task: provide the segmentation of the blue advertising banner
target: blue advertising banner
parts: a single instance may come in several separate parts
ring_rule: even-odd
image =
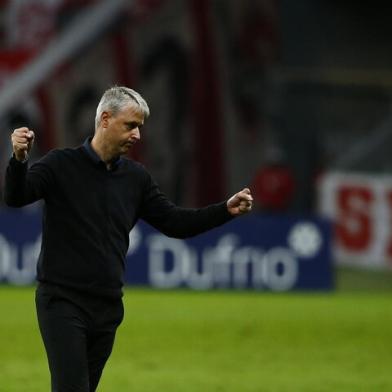
[[[331,289],[333,285],[330,246],[330,226],[328,222],[316,219],[306,219],[283,217],[267,217],[262,215],[252,214],[252,215],[236,219],[223,226],[202,235],[186,240],[171,239],[155,231],[146,224],[141,223],[136,226],[131,235],[131,245],[129,250],[126,277],[127,282],[134,284],[146,284],[159,288],[168,288],[187,287],[200,290],[219,288],[243,288],[274,291]]]
[[[40,250],[41,244],[41,213],[35,210],[24,209],[26,210],[3,210],[0,214],[0,282],[4,282],[17,285],[31,284],[35,280],[36,272],[36,265]]]
[[[186,240],[168,238],[140,220],[130,234],[130,246],[128,251],[125,280],[127,284],[151,286],[157,288],[186,288],[201,290],[224,288],[231,289],[249,289],[275,291],[306,290],[328,290],[333,288],[333,279],[330,248],[331,230],[329,222],[313,218],[266,216],[254,213],[234,220],[205,234]],[[41,213],[37,211],[25,211],[5,210],[0,213],[0,282],[20,285],[33,283],[35,279],[35,270],[41,242]]]

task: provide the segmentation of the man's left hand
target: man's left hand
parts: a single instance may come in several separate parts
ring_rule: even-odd
[[[242,215],[251,211],[252,207],[253,198],[251,192],[249,188],[244,188],[243,190],[237,193],[230,198],[227,202],[227,206],[228,210],[231,215],[236,216]]]

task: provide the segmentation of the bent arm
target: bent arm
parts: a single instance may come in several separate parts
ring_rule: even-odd
[[[179,238],[185,238],[195,236],[225,223],[233,218],[228,210],[226,201],[217,204],[213,204],[203,208],[182,208],[175,205],[167,199],[163,193],[159,189],[156,183],[149,177],[146,184],[143,203],[140,217],[155,228],[170,237]]]
[[[26,161],[21,162],[14,157],[10,159],[5,175],[4,200],[7,205],[11,207],[21,207],[27,205],[47,196],[49,190],[53,183],[53,171],[51,167],[51,163],[54,158],[53,152],[47,155],[28,169],[28,162]]]

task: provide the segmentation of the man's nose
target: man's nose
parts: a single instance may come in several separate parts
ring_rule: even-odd
[[[140,131],[138,127],[134,128],[132,131],[131,138],[133,139],[140,140]]]

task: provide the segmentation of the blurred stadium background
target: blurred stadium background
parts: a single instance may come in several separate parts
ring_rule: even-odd
[[[167,391],[391,391],[392,382],[387,369],[390,363],[392,315],[389,302],[392,285],[392,115],[391,110],[392,70],[390,6],[382,1],[323,0],[1,0],[0,5],[0,192],[11,149],[9,138],[13,128],[26,125],[37,133],[31,161],[37,160],[50,149],[77,146],[93,133],[96,104],[104,90],[114,84],[130,86],[141,92],[150,105],[152,115],[143,130],[142,141],[131,156],[146,165],[170,199],[183,206],[202,206],[225,198],[248,185],[255,196],[255,213],[190,241],[168,240],[140,222],[131,234],[126,281],[131,286],[126,292],[127,313],[138,316],[127,319],[101,391],[136,390],[157,391],[161,384]],[[45,390],[48,379],[38,334],[28,335],[35,327],[32,301],[36,258],[40,250],[40,203],[17,211],[0,204],[0,311],[8,316],[0,318],[0,392]],[[199,341],[201,333],[219,340],[213,354],[214,340]],[[246,376],[234,377],[239,368]],[[228,328],[223,338],[217,331]],[[286,377],[275,376],[282,368]],[[212,371],[220,362],[224,369]],[[175,290],[169,293],[149,288]],[[268,292],[285,292],[277,297]],[[137,354],[126,344],[133,344]]]

